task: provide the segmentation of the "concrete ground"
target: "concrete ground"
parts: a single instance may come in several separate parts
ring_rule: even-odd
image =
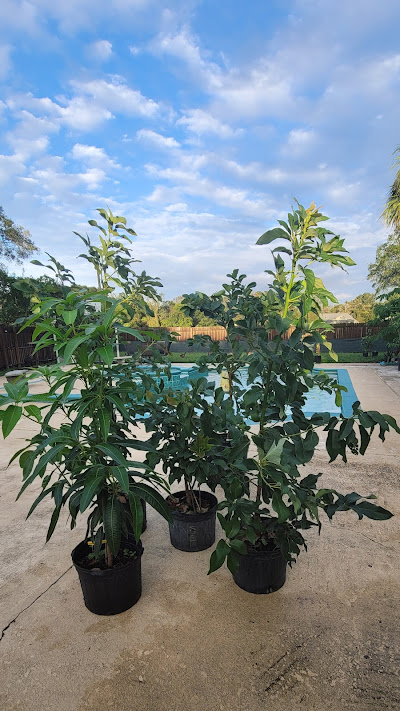
[[[145,551],[142,561],[143,595],[134,608],[116,617],[97,617],[85,609],[76,572],[71,568],[70,551],[83,538],[84,522],[73,533],[61,522],[49,544],[44,544],[49,507],[44,502],[27,522],[24,517],[36,492],[31,488],[15,503],[21,475],[17,464],[6,467],[8,460],[30,431],[20,422],[13,436],[1,443],[2,459],[0,498],[1,565],[0,570],[0,710],[5,711],[90,711],[113,709],[120,711],[340,711],[380,711],[400,708],[400,628],[399,605],[400,591],[399,476],[400,436],[391,435],[383,445],[377,437],[364,457],[351,456],[347,467],[341,463],[328,464],[322,444],[309,471],[325,471],[324,482],[344,491],[376,492],[380,503],[397,515],[387,522],[358,521],[354,513],[339,513],[332,524],[326,523],[320,536],[314,531],[308,533],[308,549],[288,573],[286,585],[275,594],[260,596],[249,594],[236,587],[226,567],[207,577],[209,552],[186,554],[170,547],[167,524],[154,511],[148,511],[148,528],[143,537]],[[400,421],[400,374],[393,368],[360,365],[347,367],[363,407],[389,413]]]

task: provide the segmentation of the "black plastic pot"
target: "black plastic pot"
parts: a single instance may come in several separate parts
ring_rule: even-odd
[[[372,354],[373,357],[377,357],[378,355],[378,351],[373,351]]]
[[[322,360],[322,356],[320,355],[315,355],[315,363],[316,363],[320,364]]]
[[[363,357],[365,357],[365,358],[369,356],[369,352],[368,351],[364,351],[363,353]]]
[[[240,561],[238,570],[234,573],[233,577],[236,584],[245,591],[257,594],[266,594],[274,592],[279,589],[284,585],[286,578],[286,572],[287,564],[280,550],[276,548],[272,550],[257,550],[249,549],[247,555],[240,555]]]
[[[171,509],[171,513],[173,522],[169,524],[170,537],[171,543],[176,549],[189,552],[198,552],[206,549],[212,546],[215,541],[215,534],[216,512],[218,502],[216,497],[212,494],[208,492],[201,492],[201,497],[202,501],[207,501],[210,505],[210,509],[204,513],[183,513]],[[185,496],[184,490],[173,494],[178,498]],[[194,492],[198,497],[198,491]]]
[[[139,599],[142,591],[141,578],[141,557],[144,549],[141,543],[136,544],[128,541],[122,546],[136,551],[137,556],[124,567],[104,570],[89,570],[82,567],[78,564],[90,551],[88,544],[84,542],[80,543],[72,552],[72,561],[77,571],[82,589],[85,606],[93,613],[99,615],[114,615],[125,611],[132,607]]]

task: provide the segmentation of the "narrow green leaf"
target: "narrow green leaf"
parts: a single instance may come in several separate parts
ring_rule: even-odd
[[[119,501],[116,496],[111,496],[106,503],[104,515],[104,520],[105,538],[113,556],[115,556],[119,553],[122,532],[121,525],[121,507],[122,505]]]
[[[121,487],[123,493],[128,493],[129,489],[129,476],[128,472],[126,468],[122,466],[112,466],[111,469],[112,474],[117,480]]]
[[[143,509],[142,504],[140,498],[130,491],[128,495],[131,513],[132,515],[134,536],[136,541],[139,541],[141,536],[143,523]]]
[[[104,483],[105,479],[104,472],[103,474],[91,475],[85,479],[83,491],[82,490],[81,494],[79,509],[82,514],[93,501],[94,497],[100,489]]]

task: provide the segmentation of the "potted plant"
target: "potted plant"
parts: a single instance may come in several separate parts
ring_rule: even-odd
[[[307,415],[305,411],[306,397],[312,387],[335,393],[336,404],[341,405],[341,392],[344,388],[322,370],[313,371],[315,346],[323,343],[335,360],[331,345],[323,336],[328,327],[320,317],[321,308],[336,300],[310,268],[314,262],[343,268],[355,264],[346,254],[342,239],[319,224],[327,219],[313,204],[306,210],[299,203],[285,221],[279,220],[280,226],[267,232],[258,240],[258,244],[269,244],[276,240],[284,242],[273,249],[274,271],[267,271],[273,278],[268,290],[257,296],[245,286],[245,277],[235,270],[221,292],[204,300],[207,313],[214,304],[215,319],[227,328],[230,343],[237,337],[246,345],[246,376],[231,387],[238,414],[255,425],[250,434],[254,456],[246,473],[240,472],[227,488],[225,501],[220,503],[218,516],[225,533],[211,556],[209,573],[215,571],[226,561],[236,583],[251,593],[268,593],[279,589],[285,583],[287,563],[292,564],[306,543],[304,532],[314,526],[321,528],[320,511],[331,519],[337,511],[354,511],[358,516],[381,520],[389,518],[392,514],[371,501],[373,495],[363,496],[355,492],[343,494],[332,488],[318,488],[321,473],[302,474],[301,467],[311,462],[317,445],[326,432],[326,449],[332,462],[340,455],[345,462],[348,449],[355,454],[364,454],[374,429],[378,428],[382,441],[389,428],[400,431],[393,417],[373,411],[365,412],[354,402],[352,417],[332,415],[328,412]],[[186,308],[201,307],[202,295],[192,295],[185,298]],[[225,314],[237,304],[236,318],[228,321]]]
[[[19,497],[32,482],[41,481],[41,491],[28,511],[28,517],[45,497],[52,497],[54,505],[46,540],[51,537],[63,508],[68,507],[72,529],[79,514],[87,514],[87,529],[85,539],[71,554],[80,578],[86,606],[96,614],[116,614],[132,606],[141,594],[141,557],[143,549],[140,540],[143,521],[142,498],[169,520],[169,511],[160,492],[167,488],[163,479],[153,472],[145,462],[130,459],[132,450],[142,450],[147,447],[134,433],[138,418],[147,412],[146,397],[154,382],[136,355],[123,365],[114,362],[115,333],[129,333],[144,342],[144,334],[122,324],[120,314],[140,308],[145,296],[151,296],[157,283],[143,272],[137,277],[131,267],[132,258],[126,245],[131,242],[125,219],[104,210],[98,210],[107,223],[105,228],[93,220],[89,222],[102,232],[100,247],[93,245],[88,237],[83,238],[88,250],[84,256],[95,266],[99,290],[75,289],[71,278],[63,287],[63,298],[45,298],[37,300],[32,316],[25,321],[25,326],[34,324],[35,351],[53,344],[60,365],[38,370],[48,383],[48,392],[42,395],[29,396],[27,380],[6,385],[7,396],[3,399],[1,413],[3,437],[9,436],[22,415],[38,423],[38,431],[12,459],[18,458],[24,476]],[[65,270],[53,260],[49,267],[62,276]],[[123,290],[120,298],[112,295],[114,287]],[[57,413],[64,416],[60,425],[52,417]],[[134,531],[134,540],[128,540],[129,529]]]
[[[218,501],[214,494],[201,488],[205,485],[214,492],[218,484],[225,489],[230,482],[226,472],[244,469],[249,444],[245,424],[240,427],[230,401],[224,400],[224,392],[220,387],[214,392],[205,378],[197,378],[189,381],[190,387],[180,391],[160,391],[158,396],[154,395],[154,404],[150,406],[150,416],[146,421],[146,426],[153,433],[148,441],[149,450],[145,459],[152,471],[160,461],[171,485],[183,482],[184,488],[170,494],[167,498],[172,520],[169,525],[171,543],[177,549],[191,552],[204,550],[212,546],[215,540],[215,521]]]

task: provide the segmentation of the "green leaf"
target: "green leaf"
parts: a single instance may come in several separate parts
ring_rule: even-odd
[[[290,237],[284,229],[280,228],[274,228],[264,233],[257,241],[256,244],[261,245],[268,244],[277,239],[284,239],[290,241]]]
[[[96,351],[104,362],[110,367],[112,363],[114,358],[113,346],[111,345],[107,345],[109,346],[105,346],[97,348]]]
[[[115,556],[119,553],[121,538],[121,505],[116,496],[111,496],[106,503],[104,514],[104,521],[105,537],[108,545],[113,556]]]
[[[241,540],[237,539],[234,539],[230,540],[230,547],[237,551],[240,555],[247,555],[247,547],[245,543]]]
[[[133,521],[133,529],[136,542],[139,541],[141,536],[143,523],[143,509],[142,504],[140,498],[130,491],[128,495],[129,503]]]
[[[75,321],[77,316],[77,309],[72,309],[74,310],[66,310],[62,311],[61,315],[66,325],[70,325],[74,324]]]
[[[145,501],[168,521],[172,523],[172,518],[170,510],[167,504],[158,491],[143,483],[136,483],[130,485],[129,491],[137,495]]]
[[[50,539],[54,531],[56,525],[58,521],[61,509],[61,506],[57,506],[54,510],[51,519],[49,527],[47,533],[46,537],[46,541],[47,543]]]
[[[210,558],[210,565],[209,569],[208,574],[214,572],[222,566],[226,558],[230,552],[230,548],[225,540],[221,539],[218,543],[215,549]]]
[[[285,522],[290,516],[290,510],[283,501],[280,493],[273,489],[272,498],[272,507],[278,515],[278,521],[281,523]]]
[[[69,363],[72,356],[75,351],[81,344],[87,340],[87,335],[82,335],[72,338],[67,344],[63,352],[63,359],[65,364]]]
[[[25,411],[27,414],[35,419],[39,422],[41,421],[42,417],[41,409],[37,406],[32,404],[33,405],[29,405],[25,406]]]
[[[2,414],[2,429],[3,437],[6,438],[13,430],[19,421],[22,415],[23,410],[22,407],[15,405],[9,405],[6,410]]]
[[[97,419],[100,429],[101,436],[103,440],[107,441],[109,435],[111,420],[110,412],[104,409],[97,412]]]
[[[85,479],[84,486],[83,490],[81,494],[79,509],[82,514],[92,502],[95,496],[105,481],[104,473],[102,474],[90,475]]]
[[[368,501],[363,501],[353,505],[351,507],[360,517],[365,516],[368,518],[375,520],[386,520],[391,518],[394,515],[389,511]]]
[[[121,333],[126,333],[132,335],[140,341],[143,342],[145,339],[137,330],[120,324],[116,324],[116,330]]]
[[[118,396],[114,394],[108,393],[105,398],[112,403],[118,410],[128,421],[132,420],[133,415],[131,414],[122,401]]]
[[[128,472],[126,468],[122,466],[112,466],[111,469],[112,474],[117,480],[121,487],[123,493],[128,493],[129,489],[129,477]]]

